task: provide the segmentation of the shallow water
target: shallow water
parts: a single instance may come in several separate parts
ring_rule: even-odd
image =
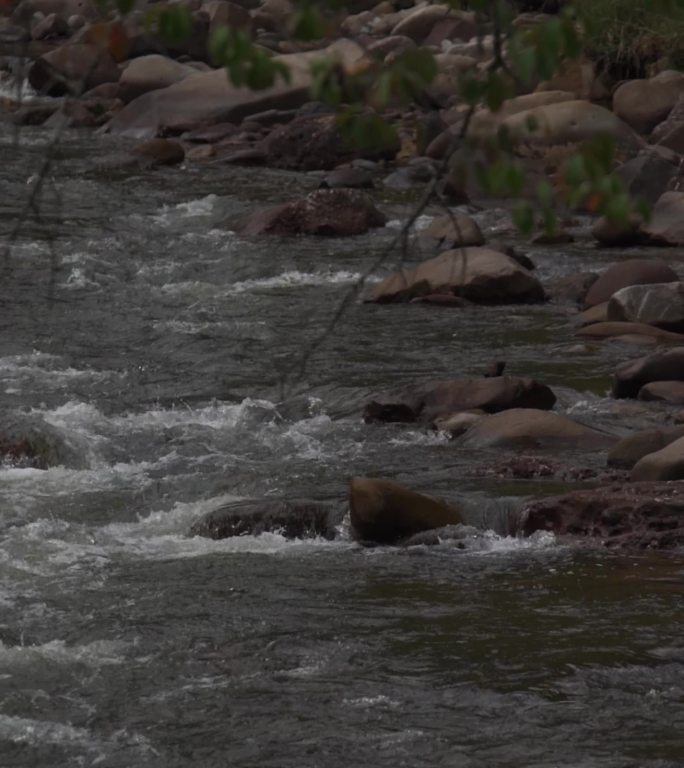
[[[260,201],[279,201],[316,187],[318,176],[220,167],[141,172],[119,169],[112,159],[124,149],[107,139],[75,135],[65,138],[42,198],[41,220],[25,224],[0,280],[0,400],[3,410],[42,419],[67,441],[73,461],[46,471],[0,466],[0,766],[22,766],[392,766],[658,768],[684,765],[684,555],[605,553],[560,546],[550,535],[522,541],[505,537],[502,520],[526,495],[556,491],[556,485],[483,479],[473,471],[503,457],[501,453],[463,452],[442,435],[409,425],[363,425],[360,407],[370,392],[405,381],[482,372],[495,359],[507,359],[509,373],[536,376],[558,391],[560,411],[616,434],[666,420],[665,410],[611,401],[607,396],[612,367],[642,350],[615,343],[576,342],[566,306],[457,309],[353,304],[301,373],[302,353],[327,325],[338,303],[395,234],[409,208],[395,201],[383,204],[393,221],[383,231],[347,240],[242,241],[232,230],[238,217]],[[340,498],[352,474],[388,476],[417,489],[464,501],[480,535],[431,547],[361,549],[343,530],[335,541],[287,541],[276,533],[215,542],[186,535],[201,515],[235,499],[258,496]],[[0,135],[0,227],[6,233],[17,219],[43,152],[46,133],[23,130],[18,149],[6,127]],[[532,254],[544,282],[574,271],[600,268],[622,255],[580,243],[565,249],[536,249]],[[478,214],[488,232],[506,236],[509,218],[501,211]],[[570,464],[602,466],[605,455],[568,456]],[[677,266],[682,254],[667,252]]]

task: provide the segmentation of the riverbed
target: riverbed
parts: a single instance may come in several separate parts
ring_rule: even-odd
[[[462,450],[445,435],[413,425],[364,425],[361,406],[373,392],[405,382],[483,373],[494,360],[507,360],[507,373],[533,376],[555,389],[562,413],[617,435],[667,421],[659,406],[613,401],[608,394],[613,368],[643,350],[622,343],[578,341],[569,305],[455,308],[363,304],[356,300],[303,366],[309,346],[321,337],[341,300],[386,248],[410,213],[410,198],[378,192],[377,200],[390,222],[368,235],[346,239],[242,239],[234,232],[241,217],[256,205],[287,200],[316,188],[320,175],[218,166],[145,171],[117,161],[127,147],[105,137],[74,133],[62,138],[40,202],[40,219],[27,220],[0,270],[0,401],[4,413],[28,414],[57,430],[71,448],[72,463],[46,470],[0,466],[0,765],[14,768],[103,766],[107,768],[452,766],[456,768],[667,768],[684,765],[684,558],[681,553],[611,553],[562,544],[546,533],[526,540],[507,537],[504,520],[523,500],[576,485],[493,479],[478,471],[511,454]],[[363,548],[350,539],[345,523],[334,541],[288,541],[276,533],[214,541],[187,535],[200,516],[235,499],[254,498],[342,499],[353,475],[389,477],[420,491],[463,502],[479,535],[433,546]],[[9,125],[0,127],[0,230],[8,233],[22,211],[50,135],[38,129],[22,130],[18,144]],[[580,225],[576,244],[529,250],[543,284],[578,271],[599,270],[628,253],[596,249]],[[506,210],[474,212],[488,237],[516,241]],[[564,454],[570,465],[601,468],[606,455]],[[391,253],[367,281],[378,280],[399,262],[400,253]],[[669,250],[666,257],[682,275],[682,255]]]

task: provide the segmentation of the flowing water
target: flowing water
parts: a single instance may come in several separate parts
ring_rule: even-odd
[[[480,767],[664,768],[684,765],[684,555],[615,553],[563,546],[547,535],[523,541],[507,537],[502,521],[528,495],[556,492],[559,485],[481,478],[476,470],[506,455],[463,451],[441,434],[406,425],[364,425],[359,415],[365,398],[379,389],[407,381],[482,372],[494,359],[507,359],[511,374],[532,375],[555,387],[562,412],[616,434],[666,420],[664,410],[612,401],[606,395],[614,364],[641,351],[612,342],[577,344],[566,306],[451,309],[353,304],[301,372],[302,354],[325,329],[339,301],[389,242],[410,210],[402,200],[384,200],[391,222],[371,235],[343,240],[240,240],[234,221],[257,203],[287,199],[316,187],[318,176],[221,167],[149,171],[121,168],[111,159],[122,148],[105,138],[66,136],[45,184],[39,212],[22,229],[3,268],[0,290],[0,402],[4,416],[40,424],[64,441],[64,464],[47,470],[0,466],[0,767],[102,766],[106,768],[427,766]],[[257,497],[343,498],[352,475],[384,476],[467,505],[469,518],[482,532],[456,544],[365,549],[350,540],[344,524],[336,541],[287,541],[276,533],[216,541],[187,536],[200,516],[232,500]],[[23,131],[18,146],[6,125],[0,135],[0,230],[9,232],[22,212],[48,136],[37,130]],[[603,266],[621,255],[580,245],[533,252],[541,280]],[[501,211],[478,215],[489,235],[506,234],[509,218]],[[567,462],[596,468],[606,457],[574,455]]]

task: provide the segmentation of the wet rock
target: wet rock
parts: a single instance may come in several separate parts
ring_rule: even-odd
[[[485,412],[481,410],[470,410],[456,413],[436,418],[434,422],[435,428],[440,431],[449,433],[452,438],[458,437],[462,435],[479,420],[485,416]]]
[[[541,284],[530,272],[522,267],[511,257],[488,248],[469,247],[461,249],[447,251],[430,260],[423,262],[413,269],[405,269],[387,278],[373,288],[371,296],[373,301],[380,303],[409,301],[418,296],[441,293],[457,295],[474,302],[495,304],[544,301],[545,297]]]
[[[110,124],[109,131],[115,134],[143,138],[170,133],[180,133],[224,122],[238,122],[249,116],[270,109],[289,109],[299,107],[310,100],[311,71],[310,66],[313,61],[326,56],[344,66],[350,65],[363,56],[362,48],[350,41],[341,39],[324,50],[273,57],[289,68],[291,75],[289,84],[279,80],[269,88],[258,91],[232,85],[224,69],[201,73],[165,88],[146,93],[129,103]]]
[[[607,322],[607,301],[605,301],[581,312],[576,316],[575,321],[577,325],[582,327],[597,323]]]
[[[641,79],[629,81],[619,86],[613,96],[613,109],[615,113],[638,132],[647,135],[661,122],[666,119],[677,101],[680,95],[684,93],[684,74],[671,70],[667,70],[649,79]]]
[[[660,381],[647,384],[640,389],[638,399],[644,401],[658,401],[676,405],[684,405],[684,381]]]
[[[322,537],[328,539],[335,539],[336,527],[342,522],[347,507],[343,504],[303,499],[258,499],[242,501],[224,506],[209,513],[193,525],[190,531],[190,536],[201,536],[213,539],[221,539],[238,536],[257,535],[266,532],[277,532],[289,539]]]
[[[621,469],[631,470],[638,461],[645,456],[660,450],[679,438],[684,437],[684,426],[644,430],[627,436],[613,445],[608,453],[607,462],[608,466]]]
[[[651,237],[643,229],[643,219],[637,214],[632,214],[624,221],[618,222],[612,221],[603,216],[597,219],[592,226],[591,231],[592,235],[600,245],[608,247],[628,247],[651,244]]]
[[[167,139],[155,138],[142,143],[131,150],[131,154],[145,164],[152,167],[181,164],[186,156],[182,145],[175,141]]]
[[[100,84],[119,81],[120,71],[109,52],[86,44],[66,44],[37,58],[29,69],[28,78],[30,85],[39,93],[56,96],[68,93],[78,95]]]
[[[350,480],[349,499],[352,533],[358,540],[386,544],[394,544],[421,532],[463,522],[461,509],[433,498],[410,490],[392,481],[372,478],[357,478]]]
[[[625,363],[618,367],[614,377],[612,391],[615,398],[637,398],[640,388],[652,382],[661,381],[684,381],[684,345],[664,352],[660,352]]]
[[[505,377],[451,379],[444,381],[432,381],[403,387],[380,394],[366,404],[364,411],[364,421],[415,422],[434,423],[437,418],[463,411],[481,410],[487,413],[495,413],[511,408],[535,408],[546,410],[552,409],[557,399],[550,388],[530,378]]]
[[[402,53],[407,50],[416,49],[416,44],[412,39],[404,35],[391,35],[375,41],[368,46],[367,53],[379,59],[384,59],[389,53]]]
[[[397,169],[383,179],[383,185],[390,189],[401,191],[424,187],[426,183],[434,178],[436,171],[434,164],[430,161],[424,161],[420,162],[411,162],[407,165]]]
[[[470,475],[474,477],[483,477],[501,480],[507,479],[524,480],[547,480],[551,479],[563,482],[582,482],[592,480],[599,480],[603,482],[612,482],[627,479],[625,473],[617,471],[608,471],[591,467],[582,467],[570,466],[557,460],[546,457],[521,455],[504,458],[492,463],[480,465],[474,468]]]
[[[464,307],[470,305],[470,302],[458,296],[447,294],[437,294],[429,294],[422,296],[416,297],[410,300],[409,304],[426,304],[435,306],[450,307]]]
[[[448,525],[443,527],[422,532],[411,536],[402,542],[403,546],[409,547],[416,546],[435,546],[446,543],[459,549],[467,549],[469,544],[472,546],[477,540],[481,540],[486,537],[486,532],[468,525],[458,524],[456,525]]]
[[[185,157],[188,160],[192,162],[201,162],[209,160],[216,156],[216,149],[214,145],[210,144],[201,144],[191,148],[186,152]]]
[[[600,450],[615,442],[612,436],[599,432],[552,411],[526,408],[513,408],[483,418],[473,425],[462,438],[462,444],[468,448],[511,447],[523,448],[560,447],[581,448],[585,450]]]
[[[677,273],[663,261],[659,259],[629,259],[614,264],[604,272],[588,291],[584,304],[585,308],[589,308],[609,300],[614,293],[623,288],[634,285],[642,285],[678,281]]]
[[[420,243],[430,248],[443,250],[452,249],[463,246],[481,246],[486,241],[476,221],[468,215],[455,211],[451,214],[435,217],[428,227],[419,233]]]
[[[264,234],[289,235],[303,234],[327,236],[347,236],[365,233],[372,228],[384,226],[386,219],[367,196],[357,190],[341,189],[333,190],[319,189],[301,200],[258,211],[250,216],[242,230],[242,235],[253,236]]]
[[[17,467],[27,467],[39,469],[46,469],[57,466],[79,469],[83,468],[86,462],[78,446],[72,445],[60,431],[40,418],[29,414],[3,413],[0,417],[0,463]]]
[[[614,293],[608,302],[607,313],[607,319],[650,324],[672,329],[684,329],[684,283],[678,282],[629,286]]]
[[[122,74],[119,82],[120,96],[127,104],[142,94],[167,87],[190,76],[199,74],[196,69],[159,54],[148,54],[134,59],[127,65]]]
[[[305,116],[296,118],[288,124],[275,129],[264,141],[263,148],[267,157],[267,164],[272,167],[294,170],[327,170],[360,157],[372,160],[393,159],[400,147],[396,141],[385,144],[371,145],[366,147],[356,146],[348,141],[341,132],[335,115],[311,116]]]
[[[580,538],[606,547],[645,548],[670,548],[684,545],[684,483],[641,482],[615,484],[587,490],[578,491],[533,502],[524,507],[514,524],[522,535],[528,536],[537,531],[549,531],[561,536]]]
[[[558,229],[551,232],[542,232],[537,234],[532,238],[531,242],[536,245],[558,245],[572,243],[575,239],[571,233],[563,229]]]
[[[680,437],[656,452],[648,454],[639,460],[632,469],[631,478],[635,481],[671,481],[684,479],[684,437]]]
[[[641,336],[651,338],[661,343],[680,344],[684,343],[684,335],[672,332],[643,323],[614,321],[607,321],[592,324],[577,330],[575,335],[587,338],[612,338],[628,336]]]

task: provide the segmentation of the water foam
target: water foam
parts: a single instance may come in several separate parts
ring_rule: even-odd
[[[186,219],[210,215],[214,210],[218,197],[214,194],[210,194],[205,197],[180,203],[172,206],[165,205],[150,217],[155,223],[163,225],[168,225],[173,223],[179,219]]]
[[[126,644],[116,641],[100,640],[84,645],[69,646],[62,640],[54,640],[41,645],[28,645],[6,646],[0,640],[0,668],[5,667],[14,668],[18,666],[31,665],[41,661],[53,664],[68,665],[77,663],[92,667],[122,664],[126,660],[124,652],[126,648]]]

